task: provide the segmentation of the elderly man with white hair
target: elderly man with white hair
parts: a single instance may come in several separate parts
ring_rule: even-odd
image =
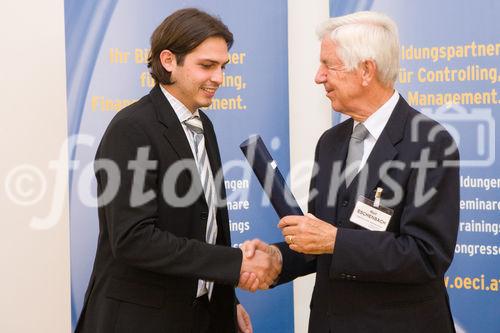
[[[315,81],[323,86],[334,110],[351,118],[326,131],[319,140],[315,152],[315,167],[310,186],[309,213],[304,216],[286,216],[278,222],[286,242],[270,246],[259,240],[247,241],[244,246],[248,256],[257,248],[282,257],[282,270],[277,285],[316,272],[316,280],[311,302],[309,332],[354,333],[358,332],[409,333],[440,333],[455,332],[443,276],[452,261],[457,236],[459,217],[459,154],[453,139],[443,127],[410,107],[394,88],[399,69],[399,46],[397,28],[394,22],[385,15],[373,12],[358,12],[353,14],[329,19],[317,29],[321,42],[320,62]]]

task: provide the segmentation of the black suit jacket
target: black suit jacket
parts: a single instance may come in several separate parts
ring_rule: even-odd
[[[188,167],[196,170],[191,150],[181,124],[160,88],[156,86],[150,93],[117,114],[108,126],[97,151],[95,168],[100,199],[98,212],[100,230],[95,261],[81,316],[75,332],[83,333],[138,332],[144,333],[169,332],[190,332],[192,326],[193,304],[197,291],[198,278],[215,281],[211,305],[217,332],[235,332],[235,311],[236,301],[234,287],[238,282],[242,258],[241,251],[230,247],[230,236],[227,207],[223,203],[217,211],[218,234],[216,246],[205,243],[205,232],[208,210],[198,172],[187,172]],[[201,120],[204,126],[207,152],[214,176],[222,167],[215,134],[210,120],[200,111]],[[180,206],[165,198],[173,197],[173,192],[180,198],[192,187],[200,194],[188,205]],[[142,162],[136,167],[135,176],[130,161],[136,160],[139,148],[145,149],[148,159],[155,164],[153,169]],[[118,172],[121,176],[116,195],[107,203],[105,194],[115,180]],[[155,198],[132,206],[130,196],[146,192]],[[173,164],[184,170],[173,180],[164,180]],[[117,167],[109,174],[99,167],[103,160],[109,160]],[[221,197],[225,199],[222,177],[216,186]],[[145,179],[144,184],[140,183],[139,178]]]
[[[284,260],[280,284],[300,276],[316,271],[316,281],[310,305],[311,310],[309,328],[310,332],[354,333],[358,332],[411,333],[445,333],[454,331],[447,294],[443,281],[443,277],[452,260],[458,230],[459,212],[459,170],[456,164],[459,158],[453,139],[440,125],[414,110],[400,97],[397,105],[373,149],[365,166],[347,189],[335,171],[335,164],[345,164],[349,141],[353,126],[352,118],[325,132],[319,140],[315,154],[315,160],[319,168],[317,175],[312,178],[309,211],[317,217],[339,227],[333,255],[322,255],[311,261],[288,249],[285,243],[279,244]],[[360,194],[373,200],[376,187],[383,188],[382,203],[395,210],[386,232],[369,231],[350,222],[350,217]],[[430,199],[423,203],[419,202],[419,177],[423,178],[426,192],[433,186],[436,191]],[[417,167],[422,155],[437,163],[422,174]],[[357,190],[361,175],[367,175],[367,187],[358,194]],[[380,176],[379,172],[386,161],[392,163],[386,175]],[[401,199],[388,205],[387,200],[393,197],[401,189]],[[448,167],[446,161],[451,161],[454,166]]]

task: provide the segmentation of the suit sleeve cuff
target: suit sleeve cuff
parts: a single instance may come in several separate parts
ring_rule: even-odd
[[[349,242],[350,236],[349,238],[350,233],[357,231],[343,228],[338,228],[336,238],[334,252],[332,256],[332,259],[329,272],[330,279],[336,279],[354,281],[358,280],[358,275],[354,272],[348,271],[348,263],[346,263],[344,258],[348,258],[350,256],[346,253],[348,248],[356,248],[354,244],[350,244]]]

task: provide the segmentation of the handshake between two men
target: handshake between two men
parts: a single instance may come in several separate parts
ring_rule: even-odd
[[[259,289],[264,290],[276,283],[281,272],[283,263],[282,254],[277,246],[268,244],[258,239],[245,241],[240,247],[243,253],[243,259],[238,287],[242,289],[254,292]],[[336,227],[328,223],[317,218],[311,214],[307,214],[303,216],[287,216],[281,219],[278,225],[286,242],[291,250],[305,254],[314,254],[333,253],[337,231]]]

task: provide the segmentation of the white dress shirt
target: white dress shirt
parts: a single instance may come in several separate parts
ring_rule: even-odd
[[[199,111],[197,110],[193,113],[189,111],[185,105],[172,95],[165,89],[160,85],[162,91],[166,97],[173,109],[181,124],[184,131],[194,157],[197,156],[195,148],[194,134],[187,126],[184,122],[192,116],[199,116]],[[198,282],[197,297],[203,296],[204,294],[208,293],[206,286],[206,281],[200,279]],[[214,190],[216,188],[214,183],[213,174],[210,164],[208,165],[209,173],[209,181],[212,182]],[[195,159],[196,164],[198,164],[196,157]],[[213,209],[213,207],[209,207],[209,209]],[[212,202],[216,202],[214,199]],[[215,196],[215,193],[212,194]]]

